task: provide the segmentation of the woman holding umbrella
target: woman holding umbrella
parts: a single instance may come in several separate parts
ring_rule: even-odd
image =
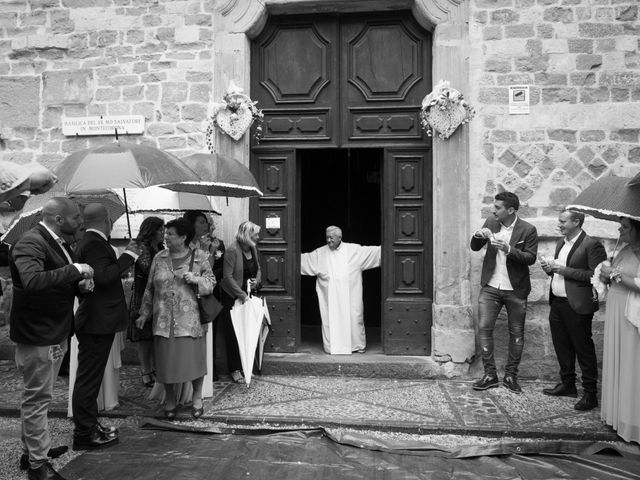
[[[626,243],[610,264],[605,261],[600,267],[600,280],[609,285],[606,303],[602,381],[602,399],[601,418],[615,429],[620,437],[627,441],[640,442],[640,377],[637,372],[640,361],[640,221],[627,218],[620,218],[620,241]]]
[[[235,241],[226,249],[223,266],[223,276],[221,284],[221,292],[223,308],[219,316],[222,322],[225,333],[227,352],[227,362],[228,368],[234,382],[240,383],[243,378],[241,371],[242,366],[239,352],[238,343],[231,319],[230,311],[236,299],[244,303],[248,297],[247,288],[248,280],[252,291],[256,289],[260,282],[261,274],[256,247],[259,239],[260,226],[246,220],[239,226]]]
[[[166,223],[165,242],[168,248],[158,253],[152,262],[149,278],[140,309],[140,315],[136,322],[137,328],[143,328],[146,322],[153,316],[152,327],[157,376],[157,380],[165,385],[166,398],[165,418],[174,419],[177,413],[177,392],[175,387],[184,382],[193,382],[193,403],[192,414],[196,419],[203,414],[202,391],[204,377],[207,373],[206,358],[206,328],[200,322],[198,303],[193,287],[197,285],[200,296],[211,294],[215,285],[215,280],[206,254],[198,249],[191,249],[189,245],[195,235],[192,225],[184,219],[180,218]]]
[[[134,323],[138,317],[143,295],[145,291],[152,261],[156,254],[163,249],[164,229],[164,220],[158,217],[151,216],[144,219],[135,242],[141,252],[134,266],[134,280],[129,308],[130,320],[127,337],[131,342],[136,344],[138,356],[141,368],[141,377],[144,385],[151,388],[154,384],[154,373],[153,337],[151,322],[146,322],[144,329],[138,329]]]

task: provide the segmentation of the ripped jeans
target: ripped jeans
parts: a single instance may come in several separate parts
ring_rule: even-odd
[[[524,326],[526,314],[527,299],[517,297],[512,290],[500,290],[490,286],[486,286],[481,289],[479,297],[479,337],[484,369],[486,375],[496,376],[496,366],[494,356],[494,340],[493,336],[495,324],[500,311],[504,305],[507,311],[509,336],[508,359],[505,368],[505,375],[512,375],[517,377],[524,344]]]

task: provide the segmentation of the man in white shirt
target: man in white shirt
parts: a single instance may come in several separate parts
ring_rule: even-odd
[[[509,337],[508,359],[502,384],[515,394],[523,392],[517,381],[518,369],[524,345],[524,327],[528,294],[531,288],[528,266],[536,261],[538,238],[536,228],[516,215],[520,205],[517,195],[510,192],[501,192],[495,196],[493,217],[487,218],[482,228],[474,233],[470,246],[473,251],[479,251],[485,244],[487,248],[483,263],[481,278],[481,289],[479,299],[479,341],[482,352],[485,375],[472,386],[476,390],[485,390],[499,385],[494,357],[494,343],[493,332],[498,315],[503,306],[507,309]]]
[[[549,295],[550,310],[549,319],[552,339],[560,367],[560,382],[555,387],[542,389],[545,395],[577,397],[575,364],[576,356],[582,373],[583,397],[573,407],[579,411],[591,410],[597,406],[597,360],[592,334],[592,321],[594,312],[598,310],[598,298],[592,287],[590,280],[597,265],[606,259],[605,249],[599,241],[588,236],[582,229],[584,214],[564,210],[559,216],[559,229],[564,237],[557,242],[554,259],[541,258],[542,269],[552,277]]]

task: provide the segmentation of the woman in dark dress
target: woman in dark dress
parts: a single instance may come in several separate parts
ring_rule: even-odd
[[[224,257],[221,287],[221,301],[224,307],[219,316],[224,329],[226,344],[228,369],[234,382],[239,383],[243,380],[242,369],[237,340],[231,319],[230,311],[236,300],[244,303],[248,297],[247,288],[248,281],[253,292],[260,283],[261,274],[256,246],[259,239],[260,226],[246,220],[239,226],[235,241],[227,248]]]
[[[151,216],[143,220],[137,237],[135,241],[141,253],[135,263],[134,270],[134,280],[132,288],[132,294],[129,307],[129,315],[130,319],[127,336],[130,341],[136,344],[141,370],[142,381],[146,387],[152,387],[155,381],[153,345],[153,336],[150,321],[141,329],[136,328],[135,321],[139,315],[139,310],[148,279],[150,268],[155,255],[164,248],[163,242],[164,234],[164,220],[160,218]]]

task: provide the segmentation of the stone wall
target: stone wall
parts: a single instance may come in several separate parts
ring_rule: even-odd
[[[209,105],[212,100],[213,62],[213,2],[193,0],[3,0],[0,5],[0,135],[5,148],[0,151],[0,158],[21,163],[36,160],[52,168],[71,151],[114,140],[110,137],[73,138],[63,136],[60,127],[60,116],[118,115],[139,114],[146,118],[145,141],[178,154],[206,151],[204,135]]]
[[[472,157],[470,211],[477,213],[468,226],[472,230],[479,227],[483,217],[490,214],[493,195],[503,189],[514,191],[524,203],[521,215],[536,225],[541,235],[540,252],[550,254],[558,234],[555,228],[558,212],[584,188],[597,179],[609,174],[630,175],[640,171],[640,20],[637,0],[471,0],[470,37],[473,47],[470,59],[471,90],[469,97],[480,113],[470,126]],[[526,376],[554,376],[557,368],[548,330],[547,279],[537,263],[532,269],[533,285],[528,316],[522,374]],[[530,85],[531,108],[529,115],[508,115],[508,85]],[[587,231],[606,239],[617,236],[617,224],[588,219],[585,225]],[[471,276],[478,279],[482,255],[473,255]],[[601,314],[595,322],[596,342],[601,350]],[[501,326],[498,334],[506,344],[506,330]],[[609,252],[614,246],[607,242]],[[477,298],[477,288],[472,297]]]

